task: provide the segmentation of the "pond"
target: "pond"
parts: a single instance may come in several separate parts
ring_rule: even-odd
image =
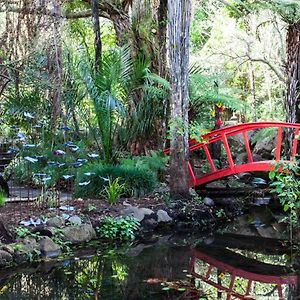
[[[296,293],[298,278],[290,267],[290,246],[281,234],[275,239],[263,236],[265,234],[275,235],[276,226],[265,224],[256,215],[239,217],[226,228],[222,228],[213,234],[209,233],[202,234],[190,233],[156,236],[145,242],[132,245],[98,250],[96,254],[85,250],[80,251],[71,259],[66,259],[60,262],[47,262],[13,270],[0,270],[0,299],[34,300],[39,299],[103,299],[107,300],[168,299],[287,299],[293,299]]]

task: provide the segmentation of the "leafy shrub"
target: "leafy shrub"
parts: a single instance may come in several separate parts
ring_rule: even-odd
[[[121,160],[120,164],[123,166],[128,166],[148,169],[156,174],[157,178],[162,181],[164,178],[164,174],[166,169],[166,165],[169,159],[169,156],[166,156],[163,152],[159,152],[151,151],[151,155],[149,156],[137,156],[130,159],[125,159]]]
[[[127,217],[123,218],[123,217],[118,218],[106,217],[100,227],[97,228],[97,231],[100,235],[100,237],[107,239],[125,241],[130,241],[135,239],[135,233],[139,228],[140,224],[138,220],[132,217]]]
[[[161,152],[157,152],[151,151],[151,155],[149,156],[138,156],[134,157],[131,159],[123,159],[120,164],[124,166],[130,166],[146,168],[154,172],[155,173],[157,173],[166,169],[166,164],[168,161],[169,157],[165,155]]]
[[[103,165],[98,163],[96,164],[89,164],[79,169],[77,175],[75,183],[75,196],[80,197],[100,197],[108,183],[109,179],[114,180],[119,177],[120,179],[120,184],[126,184],[126,195],[131,196],[132,194],[139,195],[149,192],[153,191],[157,183],[157,179],[154,173],[148,169],[130,166],[123,166]],[[86,186],[79,185],[83,182],[87,182],[90,183]],[[85,175],[88,174],[89,176]]]
[[[284,211],[289,213],[290,221],[291,225],[298,225],[298,223],[300,212],[300,182],[299,177],[300,167],[298,161],[293,164],[280,162],[275,165],[274,170],[270,171],[269,178],[273,181],[271,184],[272,189],[271,192],[276,194],[282,206]]]

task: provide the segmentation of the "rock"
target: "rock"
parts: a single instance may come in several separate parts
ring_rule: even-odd
[[[21,246],[22,245],[21,251],[25,253],[32,253],[37,251],[38,249],[39,251],[39,245],[35,239],[33,238],[24,238],[26,239],[23,239]]]
[[[41,253],[41,255],[45,257],[52,258],[58,257],[61,253],[61,251],[60,246],[55,243],[48,237],[43,237],[39,242],[40,249]]]
[[[234,162],[236,165],[240,164],[244,164],[248,162],[248,156],[246,152],[242,152],[244,153],[240,153],[235,159]],[[252,158],[254,162],[262,161],[263,159],[263,157],[261,155],[252,153]]]
[[[158,221],[152,218],[147,218],[149,219],[144,219],[141,224],[142,228],[142,231],[145,232],[151,232],[157,227],[158,223]]]
[[[65,221],[64,218],[63,218],[59,216],[54,216],[56,217],[53,217],[47,220],[47,226],[59,228],[63,227],[65,225]]]
[[[45,236],[52,237],[54,234],[53,227],[49,227],[39,226],[40,227],[36,227],[32,228],[31,233],[35,234],[39,234],[39,236]]]
[[[274,229],[274,228],[270,226],[265,226],[267,227],[256,227],[256,229],[260,236],[266,238],[280,239],[281,237],[278,231]]]
[[[215,205],[214,200],[208,197],[206,197],[203,199],[203,203],[206,205],[211,207]]]
[[[233,154],[234,153],[238,153],[242,152],[245,148],[244,143],[244,139],[242,134],[235,134],[237,135],[230,136],[228,139],[228,143]]]
[[[67,227],[62,230],[63,238],[64,241],[69,242],[73,244],[75,244],[87,242],[91,240],[96,237],[96,233],[92,225],[88,224],[82,224],[84,225]]]
[[[274,136],[271,136],[267,137],[258,141],[257,142],[254,148],[253,153],[261,155],[264,158],[269,159],[273,159],[272,152],[273,150],[276,146],[276,138],[272,137]]]
[[[82,221],[80,217],[76,215],[73,216],[68,219],[68,223],[69,222],[74,225],[77,225],[78,226],[82,224]]]
[[[219,181],[213,182],[206,184],[206,186],[204,187],[209,188],[215,189],[222,188],[220,189],[224,188],[222,189],[226,188],[226,183],[222,182],[221,181],[220,179]]]
[[[157,211],[157,215],[158,219],[157,218],[158,223],[163,222],[165,223],[173,221],[172,220],[172,219],[168,214],[166,211],[160,209],[160,210]]]
[[[235,178],[229,178],[227,184],[228,187],[231,188],[245,188],[247,186],[244,182],[240,181]]]
[[[271,199],[271,197],[258,197],[253,200],[253,204],[259,206],[264,205],[268,205],[270,203]]]
[[[249,183],[253,177],[253,175],[252,174],[247,172],[242,172],[244,173],[240,173],[236,175],[239,179],[240,180],[245,183]]]
[[[144,219],[146,215],[149,215],[154,214],[154,211],[150,209],[146,208],[141,208],[130,206],[129,206],[122,211],[122,215],[126,217],[127,216],[131,216],[138,220],[140,222]]]
[[[9,266],[13,261],[13,256],[9,253],[3,250],[0,250],[0,267],[2,267]]]
[[[9,245],[4,245],[1,247],[1,251],[2,250],[9,253],[9,254],[13,255],[14,253],[13,245],[7,244]]]

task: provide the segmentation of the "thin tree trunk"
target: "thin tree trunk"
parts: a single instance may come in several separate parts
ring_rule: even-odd
[[[101,68],[102,50],[102,46],[100,30],[99,13],[98,4],[98,0],[93,0],[91,1],[92,5],[93,23],[94,35],[94,39],[95,59],[95,70],[97,71]]]
[[[170,76],[171,88],[171,118],[172,122],[171,126],[170,165],[170,191],[172,199],[185,198],[189,197],[188,153],[188,80],[189,58],[189,41],[190,19],[190,0],[168,0],[169,44]]]
[[[285,99],[286,117],[286,121],[292,123],[300,123],[300,110],[299,106],[300,102],[299,93],[300,81],[300,23],[296,23],[288,25],[287,40],[287,75],[288,79],[287,84],[287,89]],[[291,149],[293,137],[293,131],[289,130],[287,135],[288,145],[289,145],[288,149]],[[285,153],[288,155],[290,153]]]
[[[252,61],[249,61],[249,75],[250,91],[252,99],[253,114],[252,121],[255,122],[257,121],[257,106],[256,95],[255,78],[253,63]]]

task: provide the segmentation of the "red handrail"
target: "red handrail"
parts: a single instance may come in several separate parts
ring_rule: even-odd
[[[284,128],[294,129],[294,137],[291,152],[291,160],[295,157],[297,150],[297,145],[298,141],[297,137],[300,129],[300,124],[281,122],[257,122],[255,123],[245,123],[221,128],[213,131],[201,136],[201,142],[197,142],[196,139],[189,139],[189,152],[191,152],[199,149],[203,149],[208,163],[211,169],[211,172],[201,176],[197,177],[194,172],[190,164],[188,165],[188,169],[190,176],[190,186],[193,187],[200,185],[232,175],[242,172],[263,171],[270,171],[274,163],[273,160],[254,162],[253,159],[247,134],[247,132],[255,129],[272,128],[277,128],[277,134],[275,154],[275,161],[279,161],[281,152],[282,140],[282,133]],[[242,134],[248,159],[248,163],[236,165],[233,160],[231,151],[227,138],[238,134]],[[229,166],[223,169],[217,170],[214,163],[207,146],[220,140],[223,144],[226,154]],[[170,149],[165,149],[164,154],[170,154]]]

